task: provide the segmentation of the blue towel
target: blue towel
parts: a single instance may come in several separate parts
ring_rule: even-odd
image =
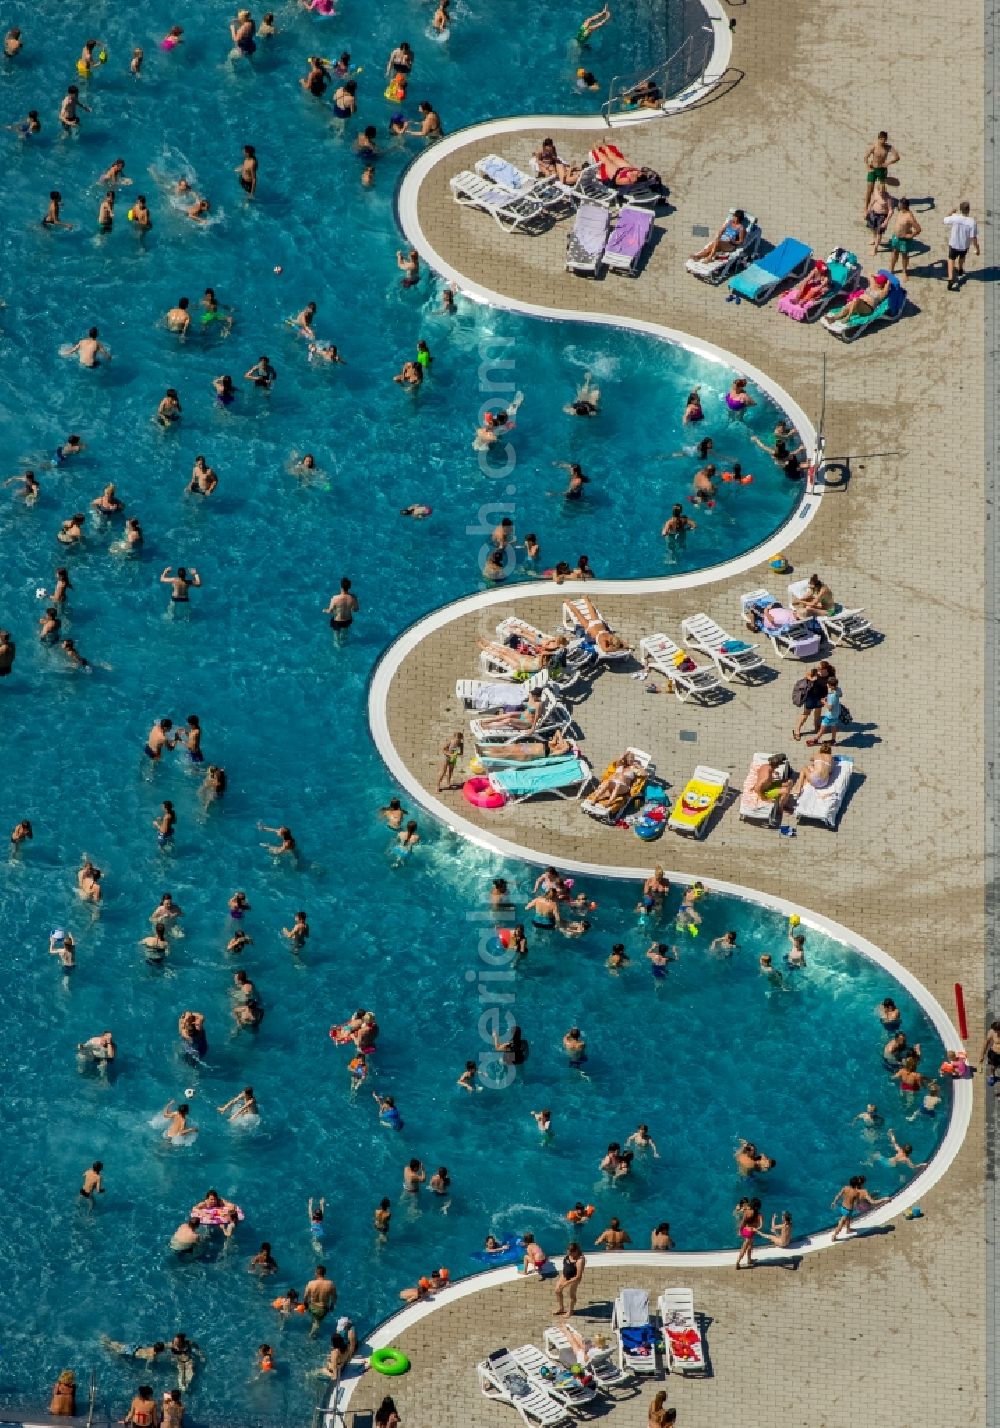
[[[657,1334],[651,1323],[637,1327],[620,1329],[620,1334],[622,1346],[625,1352],[632,1354],[651,1353],[657,1340]]]

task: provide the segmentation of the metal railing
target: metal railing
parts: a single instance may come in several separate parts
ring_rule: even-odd
[[[626,99],[639,88],[654,86],[659,93],[656,108],[676,97],[703,74],[714,45],[714,32],[711,25],[706,24],[688,34],[684,41],[664,60],[651,69],[629,76],[615,75],[610,82],[608,96],[601,108],[602,116],[609,128],[614,115],[641,113],[639,105]]]

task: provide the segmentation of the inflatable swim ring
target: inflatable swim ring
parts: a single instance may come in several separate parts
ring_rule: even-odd
[[[504,806],[507,800],[505,795],[491,789],[488,777],[482,776],[477,776],[467,780],[463,786],[463,797],[474,806],[490,809],[496,809]]]
[[[395,1348],[387,1347],[374,1350],[370,1358],[371,1367],[377,1372],[387,1376],[396,1376],[404,1373],[410,1368],[410,1361],[403,1352]]]

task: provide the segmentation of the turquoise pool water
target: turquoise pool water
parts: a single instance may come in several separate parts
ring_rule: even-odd
[[[156,6],[135,23],[110,4],[89,7],[87,23],[112,55],[89,89],[80,140],[61,141],[54,115],[84,34],[68,11],[44,4],[23,21],[28,53],[0,71],[6,119],[39,108],[45,132],[29,145],[5,133],[8,193],[0,367],[0,472],[36,469],[43,495],[30,509],[7,487],[0,503],[0,616],[19,644],[15,674],[0,687],[1,817],[33,820],[36,838],[19,861],[0,865],[0,933],[9,968],[0,1021],[10,1244],[0,1389],[30,1400],[61,1367],[99,1364],[101,1388],[122,1408],[135,1375],[100,1356],[99,1335],[144,1340],[183,1327],[210,1355],[194,1399],[199,1420],[303,1412],[316,1353],[295,1322],[282,1337],[267,1303],[281,1287],[301,1288],[315,1261],[304,1219],[309,1194],[328,1198],[327,1259],[345,1309],[363,1329],[395,1305],[398,1289],[437,1263],[462,1273],[486,1232],[530,1227],[559,1249],[563,1210],[578,1197],[622,1218],[639,1245],[664,1216],[686,1249],[729,1243],[734,1136],[755,1135],[780,1162],[766,1205],[792,1209],[802,1230],[825,1223],[831,1191],[873,1150],[848,1122],[868,1098],[889,1100],[872,1006],[892,988],[885,977],[821,938],[809,943],[815,965],[787,993],[767,995],[754,954],[784,936],[775,921],[717,903],[663,986],[652,989],[631,909],[636,890],[607,885],[590,940],[549,945],[538,935],[514,993],[533,1051],[526,1077],[507,1092],[466,1096],[454,1080],[479,1047],[481,911],[491,876],[527,881],[427,826],[422,847],[400,866],[375,811],[391,792],[366,730],[364,684],[380,649],[413,617],[476,586],[484,532],[511,503],[520,530],[541,535],[544,565],[586,551],[599,573],[620,576],[706,565],[759,541],[787,515],[796,497],[748,441],[778,417],[762,402],[745,425],[721,420],[726,369],[629,335],[527,322],[466,305],[444,319],[437,290],[399,288],[390,196],[409,150],[389,148],[367,190],[349,144],[294,84],[307,52],[350,49],[364,79],[407,32],[418,56],[413,95],[433,97],[447,127],[507,109],[571,107],[569,12],[541,11],[526,37],[504,33],[503,66],[485,60],[496,16],[458,4],[453,46],[432,48],[426,7],[395,5],[362,16],[345,0],[334,22],[278,10],[279,39],[248,70],[227,61],[226,6]],[[666,553],[657,530],[697,464],[681,449],[706,433],[757,477],[703,512],[684,550]],[[376,1008],[383,1032],[370,1086],[398,1097],[406,1129],[380,1131],[367,1093],[351,1100],[345,1063],[325,1029],[359,1004]],[[498,377],[523,393],[511,477],[483,475],[469,446],[483,395],[480,365],[512,360]],[[186,759],[151,768],[141,749],[153,718],[200,715],[207,759],[229,770],[227,797],[206,811]],[[165,1247],[172,1230],[211,1183],[243,1204],[247,1219],[228,1252],[180,1265]],[[268,1008],[260,1036],[231,1039],[227,898],[240,886],[253,903],[246,966]],[[110,552],[121,531],[89,520],[83,548],[69,553],[54,540],[60,521],[87,504],[112,480],[147,534],[140,560]],[[119,153],[150,200],[155,226],[144,247],[121,214],[110,238],[96,235],[97,177]],[[73,581],[64,628],[97,669],[77,675],[34,636],[55,565],[68,563]],[[181,293],[196,301],[209,284],[234,311],[232,336],[199,330],[183,345],[156,324]],[[664,1154],[614,1191],[599,1187],[599,1153],[647,1118]],[[321,373],[281,321],[311,298],[349,365]],[[150,970],[136,944],[167,887],[187,914],[165,970]],[[411,1154],[452,1171],[453,1202],[399,1203],[400,1166]],[[160,1141],[149,1119],[189,1086],[201,1135],[179,1151]],[[347,644],[334,648],[322,610],[343,572],[353,576],[363,610]],[[169,179],[187,171],[212,198],[219,220],[202,232],[170,206]],[[111,1025],[121,1054],[111,1083],[79,1074],[73,1046]],[[187,1007],[208,1017],[207,1067],[193,1073],[176,1055],[176,1021]],[[605,69],[630,63],[652,32],[646,23],[605,29],[594,47]],[[230,1132],[213,1109],[250,1080],[264,1109],[258,1131]],[[184,617],[171,619],[161,569],[195,564],[205,580]],[[93,373],[57,354],[95,322],[115,357]],[[423,336],[434,354],[433,374],[415,399],[390,381]],[[303,852],[299,868],[274,865],[256,822],[292,824]],[[603,387],[604,414],[584,423],[559,411],[587,369]],[[257,142],[263,171],[257,204],[244,206],[231,172],[244,142]],[[105,871],[106,901],[96,920],[73,892],[83,851]],[[79,1174],[95,1157],[105,1161],[108,1190],[92,1219],[78,1213]],[[556,497],[559,460],[580,460],[594,480],[578,509]],[[575,1019],[592,1042],[586,1079],[564,1068],[558,1039]],[[46,943],[55,925],[76,934],[79,966],[65,987]],[[241,374],[265,351],[280,373],[270,398],[246,393]],[[732,964],[706,961],[705,943],[732,922],[747,945]],[[219,470],[220,488],[208,501],[184,494],[195,454]],[[309,912],[313,940],[297,962],[279,933],[300,906]],[[38,225],[50,189],[61,189],[72,232],[47,233]],[[247,1258],[269,1238],[281,1273],[263,1286],[246,1273]],[[165,798],[178,809],[177,841],[164,853],[150,826]],[[185,407],[179,429],[161,432],[152,413],[171,384]],[[250,1384],[253,1345],[278,1342],[279,1373]],[[629,975],[610,979],[602,959],[622,935],[636,958]],[[682,431],[683,396],[701,382],[709,421]],[[395,1203],[388,1245],[375,1244],[370,1211],[383,1194]],[[556,1109],[556,1137],[543,1149],[528,1113],[546,1100]],[[211,379],[231,371],[241,395],[226,413],[213,403]],[[51,452],[73,430],[88,442],[83,456],[54,469]],[[312,450],[323,471],[309,482],[287,473],[290,454]],[[378,81],[362,90],[362,122],[386,123]],[[147,75],[137,86],[122,71],[134,42],[147,51]],[[173,22],[185,25],[185,49],[164,57],[155,43]],[[919,1120],[906,1130],[924,1156],[939,1127]],[[436,508],[423,524],[395,514],[413,500]],[[912,1036],[921,1017],[899,996]],[[642,1016],[657,1039],[635,1044]]]

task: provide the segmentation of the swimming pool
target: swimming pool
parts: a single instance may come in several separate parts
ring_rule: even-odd
[[[400,290],[389,201],[404,149],[379,160],[375,189],[361,189],[359,162],[295,85],[302,56],[320,45],[377,71],[404,22],[447,127],[507,108],[575,106],[563,46],[551,66],[519,60],[571,25],[548,9],[526,37],[505,37],[504,66],[475,66],[492,20],[468,16],[468,54],[430,50],[424,10],[385,7],[352,28],[349,8],[326,28],[292,12],[277,19],[293,38],[238,72],[226,61],[228,7],[176,5],[140,34],[110,5],[91,6],[87,21],[111,51],[78,142],[58,139],[49,55],[72,58],[83,38],[64,8],[38,7],[22,62],[1,71],[5,114],[43,109],[41,143],[8,142],[7,309],[2,316],[0,463],[5,474],[32,464],[42,479],[40,503],[0,505],[0,611],[20,645],[14,675],[0,691],[3,816],[32,818],[36,838],[19,863],[0,865],[0,933],[10,966],[0,1019],[0,1073],[5,1088],[9,1242],[4,1390],[29,1396],[61,1367],[99,1363],[102,1391],[124,1397],[132,1372],[100,1360],[99,1334],[140,1341],[182,1327],[210,1353],[196,1402],[198,1418],[302,1411],[314,1353],[291,1326],[279,1343],[279,1372],[259,1386],[248,1383],[254,1344],[279,1336],[268,1302],[288,1281],[300,1289],[315,1260],[304,1223],[308,1195],[328,1197],[328,1258],[345,1308],[363,1328],[390,1308],[400,1287],[437,1262],[459,1273],[486,1232],[531,1222],[556,1238],[567,1187],[608,1214],[617,1201],[594,1187],[600,1143],[631,1129],[633,1099],[665,1142],[669,1190],[650,1166],[621,1190],[628,1226],[667,1216],[680,1243],[718,1245],[730,1227],[732,1136],[755,1133],[783,1167],[794,1147],[778,1114],[765,1128],[724,1058],[682,1058],[683,1089],[720,1105],[701,1143],[679,1096],[664,1121],[663,1057],[637,1058],[629,1038],[654,996],[642,967],[613,983],[599,964],[631,917],[632,889],[605,888],[591,941],[534,947],[517,985],[534,1051],[528,1078],[502,1097],[466,1096],[453,1081],[478,1044],[480,906],[490,876],[504,870],[437,831],[400,867],[373,812],[388,794],[365,724],[365,679],[384,643],[415,615],[471,588],[497,482],[482,474],[468,445],[482,398],[480,364],[513,343],[513,384],[526,395],[518,418],[517,525],[541,534],[544,563],[587,551],[600,574],[649,574],[710,564],[759,541],[789,512],[797,494],[766,469],[748,431],[766,434],[778,414],[762,402],[745,426],[710,422],[721,454],[755,471],[755,484],[725,493],[670,566],[657,529],[696,463],[671,454],[698,437],[680,429],[681,399],[699,381],[714,412],[731,374],[711,363],[627,334],[559,328],[463,306],[453,322],[432,315],[440,295]],[[692,940],[654,1003],[664,1036],[702,1046],[726,1005],[755,1006],[773,1033],[755,1053],[761,1086],[791,1095],[789,1031],[843,1059],[808,1109],[827,1162],[795,1149],[800,1178],[774,1185],[806,1229],[839,1176],[869,1150],[844,1121],[884,1084],[870,1007],[887,991],[883,976],[818,938],[816,970],[765,1004],[752,958],[758,940],[782,935],[762,918],[741,963],[701,971]],[[397,1137],[379,1130],[368,1095],[351,1100],[342,1056],[325,1037],[329,1022],[370,1003],[384,1028],[373,1085],[398,1093],[407,1128]],[[153,770],[140,752],[152,719],[200,714],[207,758],[229,770],[227,798],[206,812],[181,758]],[[248,1220],[228,1253],[180,1266],[165,1247],[172,1230],[210,1183],[240,1199]],[[249,891],[253,945],[244,960],[268,1007],[260,1038],[230,1040],[227,899],[237,886]],[[143,521],[147,545],[141,561],[108,553],[121,530],[89,523],[84,549],[68,555],[53,539],[61,519],[87,506],[109,480]],[[407,1155],[450,1166],[456,1191],[449,1213],[397,1204],[388,1246],[373,1244],[370,1209],[384,1193],[395,1199]],[[97,177],[120,151],[149,194],[156,226],[144,248],[121,214],[109,240],[96,235]],[[97,670],[78,676],[34,638],[42,588],[65,559],[74,579],[65,628]],[[183,346],[155,324],[182,292],[195,302],[209,284],[236,313],[231,337],[200,331]],[[164,888],[185,908],[187,932],[162,972],[148,969],[136,944]],[[319,373],[281,321],[311,298],[349,365]],[[191,1086],[202,1135],[183,1151],[165,1145],[148,1124],[159,1107]],[[192,172],[223,214],[204,232],[170,209],[166,177]],[[113,1084],[79,1076],[72,1047],[110,1024],[122,1054]],[[363,613],[346,646],[333,648],[322,609],[343,572],[353,575]],[[505,1134],[530,1191],[502,1202],[487,1195],[481,1165]],[[209,1069],[194,1074],[174,1056],[177,1016],[188,1007],[208,1016]],[[213,1109],[250,1080],[265,1111],[258,1133],[230,1133]],[[558,1101],[564,1125],[587,1128],[540,1151],[528,1113],[539,1093]],[[300,870],[274,866],[255,824],[290,821],[304,853]],[[195,564],[205,580],[185,617],[172,618],[161,569]],[[56,356],[95,322],[115,356],[96,374]],[[423,335],[435,356],[434,374],[415,400],[390,380]],[[106,871],[106,906],[95,922],[72,890],[82,851]],[[576,1018],[593,1044],[587,1080],[563,1072],[557,1039]],[[605,413],[591,424],[559,412],[588,368],[602,387]],[[579,511],[556,497],[558,460],[580,460],[595,481]],[[260,199],[245,210],[229,170],[254,140],[262,160]],[[92,1219],[77,1213],[79,1174],[95,1157],[105,1161],[108,1192]],[[77,935],[79,967],[65,990],[46,941],[57,924]],[[247,396],[241,374],[266,350],[280,372],[270,398]],[[219,492],[202,502],[183,492],[197,452],[220,471]],[[48,190],[60,188],[73,232],[50,234],[37,226]],[[314,935],[299,966],[279,934],[302,906]],[[267,1237],[282,1273],[262,1287],[246,1273],[246,1260]],[[165,798],[178,808],[176,845],[162,852],[150,825]],[[162,432],[151,417],[171,384],[185,405],[180,429]],[[310,484],[284,470],[292,451],[315,450],[323,473]],[[231,370],[242,395],[228,413],[214,405],[210,379]],[[711,1188],[676,1179],[697,1154],[720,1165]],[[44,463],[71,430],[89,449],[57,470]],[[136,87],[121,71],[136,40],[147,48],[148,79]],[[174,22],[185,25],[185,50],[163,57],[154,42]],[[395,514],[415,499],[437,508],[422,525]],[[379,82],[361,106],[385,130]],[[610,26],[594,46],[609,68],[616,63]],[[936,1127],[914,1123],[918,1155],[930,1148]]]

